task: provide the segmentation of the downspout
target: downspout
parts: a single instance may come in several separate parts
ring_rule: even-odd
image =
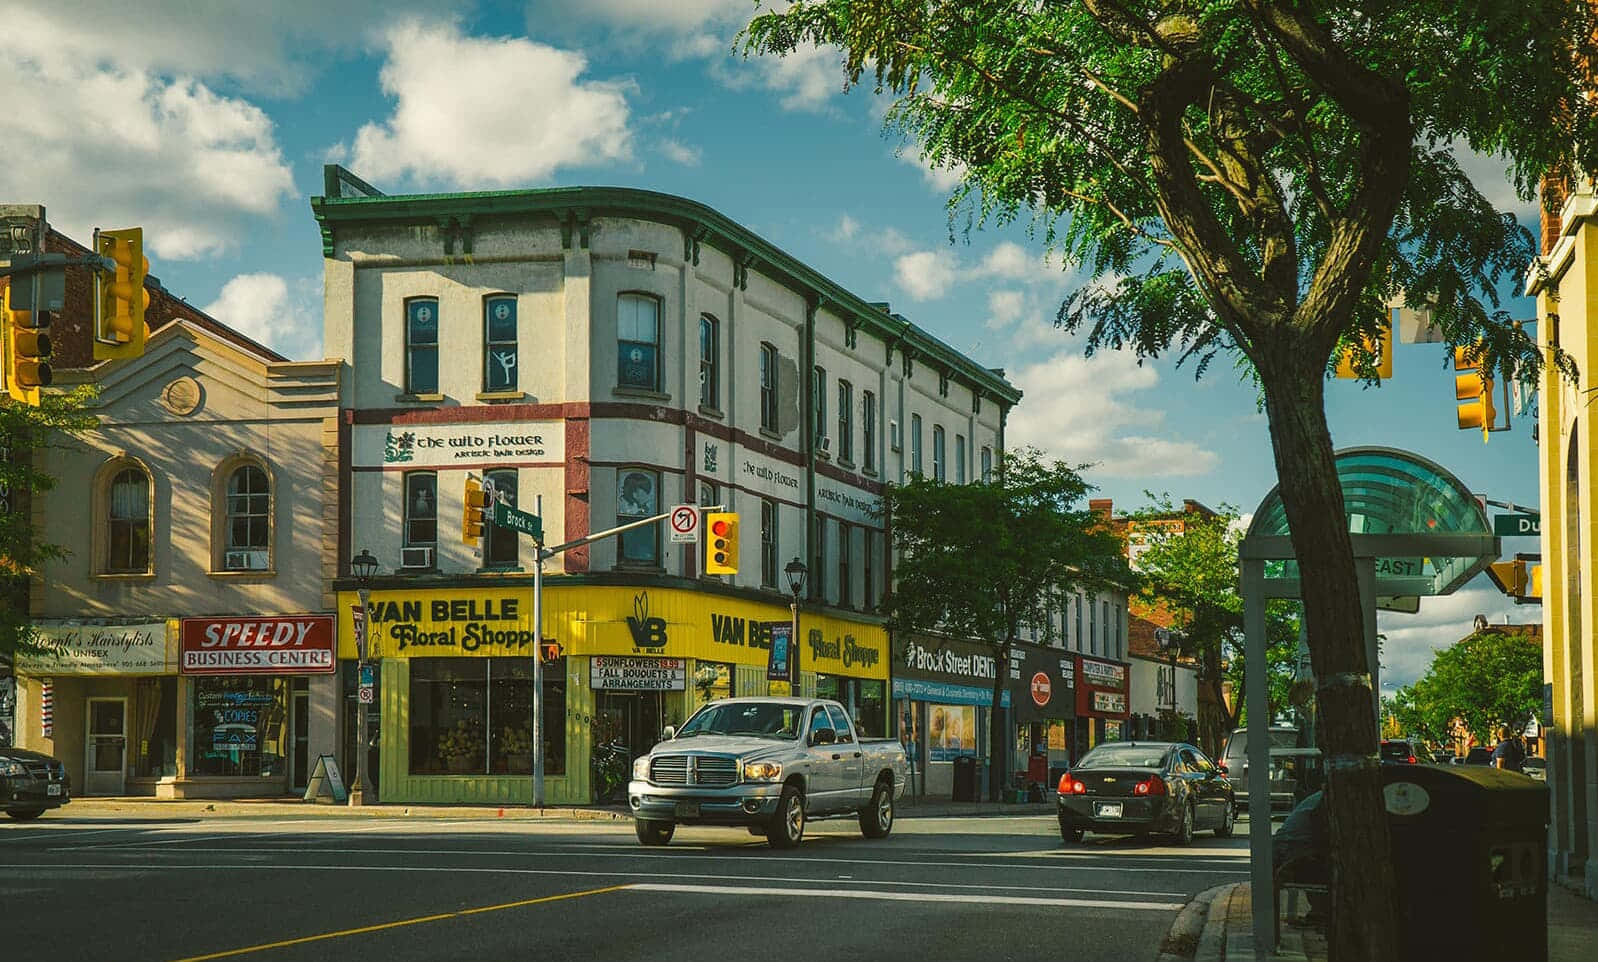
[[[815,366],[815,319],[822,302],[820,295],[813,295],[806,300],[805,319],[801,339],[801,378],[805,428],[802,443],[806,480],[804,562],[812,563],[815,557],[816,465],[815,439],[819,425],[815,424],[814,370]],[[808,581],[808,598],[813,601],[819,596],[817,585],[822,582],[824,572],[811,572]],[[791,644],[800,645],[802,639],[794,638]]]

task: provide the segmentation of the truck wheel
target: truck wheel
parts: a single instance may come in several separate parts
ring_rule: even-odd
[[[12,819],[20,821],[28,821],[39,817],[44,813],[44,809],[40,808],[38,809],[10,810],[6,812]]]
[[[675,825],[671,822],[637,819],[635,823],[635,829],[638,840],[645,846],[663,846],[669,843],[674,833]]]
[[[888,836],[892,829],[894,817],[893,796],[891,785],[885,777],[877,781],[870,800],[867,807],[860,812],[859,819],[862,834],[868,838],[878,839]]]
[[[768,843],[772,849],[786,849],[796,847],[802,839],[805,825],[804,799],[796,787],[790,785],[784,787],[776,813],[766,831]]]

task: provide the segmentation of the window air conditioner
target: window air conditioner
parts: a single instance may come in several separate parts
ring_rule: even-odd
[[[888,423],[889,431],[889,445],[891,450],[897,452],[901,450],[901,445],[900,426],[897,420],[890,419]]]
[[[260,550],[238,550],[225,552],[224,569],[231,571],[265,570],[267,566],[268,551]]]
[[[820,455],[824,457],[830,456],[830,436],[822,436],[818,441],[817,447]]]
[[[434,547],[402,547],[402,553],[401,568],[430,568],[433,564]]]

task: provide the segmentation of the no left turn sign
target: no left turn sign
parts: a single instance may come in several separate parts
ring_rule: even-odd
[[[699,522],[700,516],[698,507],[694,505],[678,505],[672,509],[669,517],[670,543],[694,543],[698,541]]]

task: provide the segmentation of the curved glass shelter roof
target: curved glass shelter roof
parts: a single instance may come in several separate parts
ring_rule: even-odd
[[[1461,539],[1445,536],[1460,535],[1492,538],[1492,529],[1484,508],[1455,476],[1434,462],[1410,452],[1380,447],[1357,447],[1335,453],[1336,470],[1344,493],[1344,511],[1351,535],[1414,536],[1382,540],[1404,545],[1404,556],[1377,558],[1376,571],[1379,596],[1446,595],[1457,589],[1497,557],[1497,553],[1458,555],[1451,554]],[[1243,543],[1290,534],[1278,485],[1260,502]],[[1297,562],[1283,560],[1267,565],[1267,578],[1298,578]]]

